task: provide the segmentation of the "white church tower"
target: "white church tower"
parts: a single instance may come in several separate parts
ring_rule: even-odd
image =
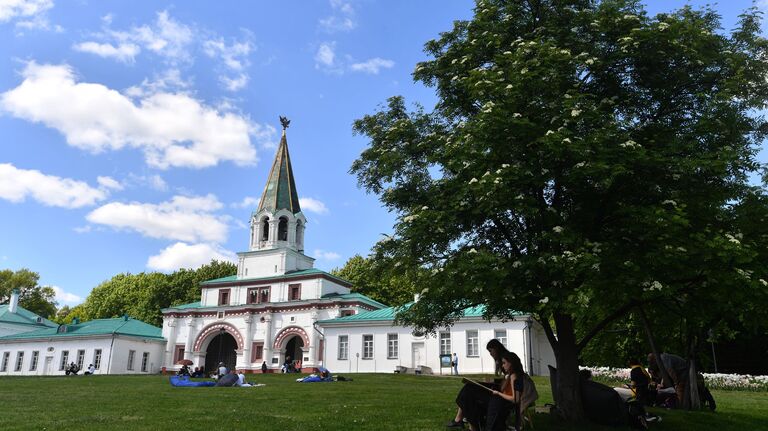
[[[268,372],[278,371],[287,362],[308,372],[324,363],[325,354],[322,334],[314,327],[317,321],[382,309],[384,305],[363,295],[350,292],[351,283],[313,267],[314,259],[304,254],[304,242],[307,220],[301,210],[287,143],[286,130],[290,122],[281,116],[282,136],[257,209],[251,214],[248,250],[238,253],[237,275],[201,282],[201,301],[163,309],[163,336],[167,340],[164,363],[166,370],[178,369],[182,361],[192,361],[194,367],[203,367],[209,373],[222,361],[228,367],[259,373],[265,364]]]
[[[281,140],[264,189],[258,208],[252,215],[250,222],[250,242],[249,251],[239,253],[238,276],[242,278],[249,277],[264,277],[312,268],[314,260],[304,254],[304,234],[307,220],[301,211],[287,145],[286,128],[283,128]]]

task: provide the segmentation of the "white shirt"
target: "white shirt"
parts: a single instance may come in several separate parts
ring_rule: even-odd
[[[227,368],[224,366],[220,366],[218,370],[219,375],[222,376],[227,374]]]
[[[89,373],[94,374],[95,370],[95,367],[93,365],[88,368]]]

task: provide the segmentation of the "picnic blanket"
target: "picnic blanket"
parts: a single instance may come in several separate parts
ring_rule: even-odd
[[[215,386],[215,382],[205,381],[191,381],[189,376],[170,376],[169,380],[171,385],[175,387],[206,387]]]

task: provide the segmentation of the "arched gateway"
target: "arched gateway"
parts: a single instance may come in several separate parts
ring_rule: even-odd
[[[206,327],[197,338],[194,345],[194,351],[205,351],[204,364],[207,373],[217,370],[219,362],[223,362],[228,369],[234,369],[237,362],[238,351],[242,351],[243,347],[243,340],[241,334],[233,325],[223,322],[217,322]]]

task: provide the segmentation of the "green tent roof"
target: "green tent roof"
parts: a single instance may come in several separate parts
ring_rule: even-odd
[[[61,338],[76,337],[96,335],[109,335],[114,334],[156,339],[163,340],[161,328],[154,326],[132,318],[113,318],[111,319],[98,319],[77,324],[61,325],[67,329],[63,332],[59,332],[59,327],[41,329],[29,332],[4,336],[0,338],[0,342],[10,340],[48,338]]]
[[[285,129],[283,129],[281,140],[262,195],[258,209],[260,211],[265,209],[273,213],[283,209],[288,209],[293,215],[301,211],[288,150]]]
[[[34,313],[18,305],[15,313],[10,312],[8,304],[5,304],[0,306],[0,323],[6,323],[22,325],[30,325],[44,327],[57,327],[57,324]],[[37,318],[40,318],[40,322],[38,322]]]

